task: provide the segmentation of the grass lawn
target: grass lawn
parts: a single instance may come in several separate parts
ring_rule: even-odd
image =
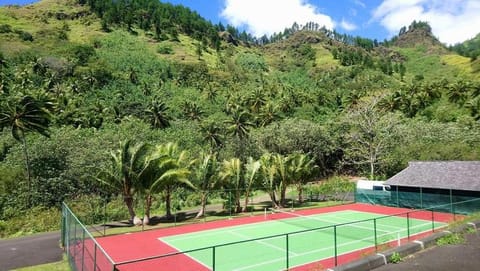
[[[46,264],[28,267],[17,269],[14,270],[18,271],[69,271],[70,269],[69,265],[67,260],[62,260],[62,261]]]

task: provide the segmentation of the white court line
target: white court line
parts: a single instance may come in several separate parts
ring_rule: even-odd
[[[261,245],[264,245],[275,249],[286,253],[286,250],[284,248],[276,246],[272,244],[266,242],[262,240],[256,240],[252,242],[263,244]],[[236,231],[232,231],[228,233],[230,233],[243,238],[249,238],[251,237],[238,233],[234,232]],[[281,237],[273,237],[275,238],[271,238],[269,239],[279,238]],[[296,253],[292,252],[293,255],[296,255]],[[245,243],[247,243],[246,241]]]
[[[252,265],[246,266],[245,266],[241,268],[234,269],[234,271],[241,271],[246,270],[257,267],[277,262],[283,261],[286,259],[274,259],[276,260],[272,260]],[[299,253],[295,253],[298,254],[289,258],[292,258],[299,257],[324,251],[328,250],[333,249],[336,247],[334,246],[327,246],[329,247],[325,247],[313,250],[309,250],[308,252]],[[344,243],[337,245],[337,248],[343,247],[351,244],[358,243],[365,241],[368,241],[369,238],[365,238],[363,239],[357,240]],[[366,246],[368,247],[364,247],[350,251],[337,255],[338,256],[344,255],[345,254],[352,253],[356,251],[368,248],[374,246]],[[297,266],[301,266],[312,262],[315,262],[334,257],[334,255],[322,258],[306,263],[303,263]],[[392,241],[396,240],[395,239],[391,239],[384,242],[385,243]],[[427,231],[419,232],[418,234],[429,232],[429,230]],[[290,268],[294,268],[296,266],[290,266]]]
[[[190,255],[188,254],[190,253],[182,253],[177,255],[183,255],[188,257],[189,258],[190,258],[199,264],[209,269],[212,267],[210,266],[209,266],[203,262]],[[181,250],[173,245],[170,244],[166,242],[164,242],[164,243],[173,248],[179,252],[181,252]],[[163,242],[159,237],[158,239]],[[176,257],[174,256],[168,256],[171,257]]]

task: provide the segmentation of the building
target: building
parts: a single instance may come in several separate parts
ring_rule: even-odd
[[[385,184],[390,186],[391,198],[391,205],[395,205],[401,207],[416,208],[433,208],[458,213],[470,213],[474,211],[480,211],[480,161],[418,161],[409,163],[408,167],[387,180]]]

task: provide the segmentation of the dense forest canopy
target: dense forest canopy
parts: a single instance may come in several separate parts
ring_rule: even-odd
[[[300,187],[306,182],[323,180],[329,176],[346,175],[384,179],[396,173],[413,160],[480,160],[480,72],[478,60],[478,38],[448,49],[434,38],[427,22],[417,22],[400,30],[399,35],[383,42],[341,34],[311,22],[303,26],[296,24],[282,33],[256,38],[229,25],[213,24],[187,8],[153,0],[113,1],[90,0],[56,1],[44,0],[28,8],[12,6],[0,8],[0,162],[0,229],[7,220],[20,217],[33,208],[40,213],[56,208],[63,200],[108,198],[113,200],[117,195],[128,207],[131,220],[136,216],[132,200],[145,199],[145,206],[160,206],[155,201],[165,201],[165,210],[169,216],[171,193],[180,193],[191,198],[206,198],[208,189],[240,189],[235,202],[235,211],[243,211],[240,199],[252,189],[260,189],[270,194],[275,204],[282,206],[287,185]],[[131,163],[127,172],[121,164]]]

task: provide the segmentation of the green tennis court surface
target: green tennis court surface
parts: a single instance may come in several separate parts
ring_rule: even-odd
[[[313,262],[362,249],[374,246],[378,244],[397,240],[423,232],[431,231],[433,227],[437,228],[445,225],[445,223],[435,222],[404,217],[390,216],[386,217],[378,214],[348,210],[330,213],[306,216],[294,216],[290,218],[274,219],[277,213],[266,215],[265,222],[249,224],[165,237],[159,239],[180,251],[187,251],[215,246],[214,250],[210,248],[191,252],[187,254],[202,265],[212,269],[215,261],[215,270],[257,270],[261,271],[274,270],[284,270],[286,266],[293,267]],[[344,224],[355,221],[361,221],[353,224]]]

